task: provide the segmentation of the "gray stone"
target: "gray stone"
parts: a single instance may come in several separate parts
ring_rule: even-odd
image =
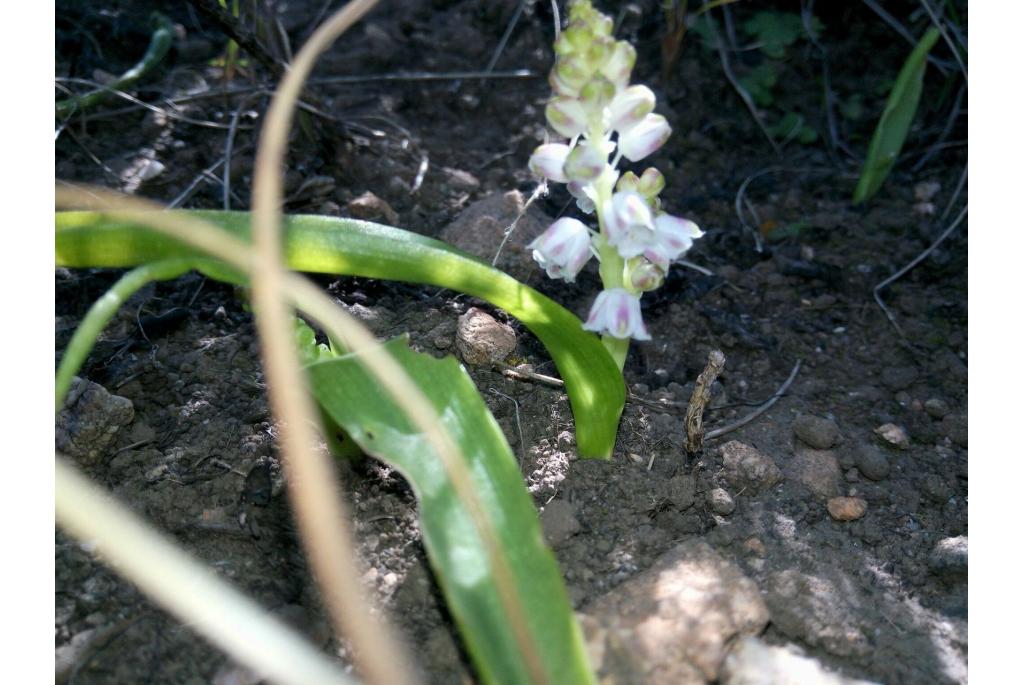
[[[708,504],[714,513],[724,516],[727,516],[735,510],[735,502],[729,493],[724,488],[714,488],[708,494]]]
[[[113,443],[119,430],[133,421],[134,409],[131,400],[110,393],[100,385],[76,376],[73,380],[64,404],[56,419],[55,441],[57,450],[85,465],[91,465],[99,462],[107,447]]]
[[[924,408],[927,413],[934,418],[941,419],[951,412],[947,403],[941,399],[937,398],[930,398],[924,402]]]
[[[527,244],[547,229],[552,221],[534,204],[524,213],[525,198],[518,190],[505,193],[493,193],[466,207],[455,220],[441,231],[439,238],[490,263],[505,236],[505,230],[521,215],[495,266],[524,282],[532,276],[541,276],[543,272],[534,261]]]
[[[968,536],[963,536],[941,539],[933,548],[928,560],[929,567],[933,573],[951,578],[966,578],[968,571]]]
[[[863,656],[870,652],[871,647],[859,624],[858,615],[859,609],[846,600],[842,591],[846,576],[840,572],[833,574],[822,573],[806,574],[794,569],[787,569],[771,575],[767,583],[765,598],[771,612],[773,624],[786,636],[826,650],[830,653],[840,657]]]
[[[839,487],[842,480],[842,473],[838,458],[833,451],[812,449],[797,444],[794,457],[785,464],[785,469],[787,476],[801,482],[817,495],[823,498],[829,498],[839,494]]]
[[[876,428],[874,432],[884,443],[892,447],[903,450],[908,448],[910,444],[910,439],[905,429],[893,423],[887,423]]]
[[[839,441],[840,433],[838,426],[831,420],[811,415],[803,415],[795,419],[792,427],[797,437],[806,444],[817,449],[829,449]]]
[[[755,583],[703,541],[692,540],[680,544],[658,559],[652,568],[632,578],[585,607],[580,619],[594,666],[602,683],[696,685],[716,680],[728,646],[738,636],[759,634],[768,623],[769,613]]]
[[[962,414],[947,414],[942,421],[942,429],[945,435],[955,444],[966,449],[968,445],[968,425],[967,416]]]
[[[751,446],[739,441],[733,440],[721,446],[719,450],[723,460],[725,480],[736,489],[747,489],[753,493],[757,493],[769,489],[782,480],[783,476],[773,459]]]
[[[566,541],[573,535],[580,531],[581,525],[576,516],[576,508],[569,502],[562,499],[556,499],[546,505],[540,516],[544,536],[550,546],[557,546]]]
[[[805,655],[801,649],[792,643],[782,646],[769,645],[756,636],[745,636],[735,643],[726,658],[721,671],[720,685],[876,685],[870,681],[847,678],[829,671],[817,660]]]
[[[864,477],[874,481],[879,481],[885,479],[889,474],[891,470],[891,466],[888,456],[884,453],[876,446],[872,444],[863,444],[858,447],[856,454],[856,464],[857,468]]]
[[[486,312],[473,307],[459,318],[456,336],[456,347],[464,361],[472,365],[491,364],[502,361],[515,350],[516,340],[514,331],[508,326],[499,322]]]

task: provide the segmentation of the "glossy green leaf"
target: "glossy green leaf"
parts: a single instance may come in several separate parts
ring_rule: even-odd
[[[933,26],[925,34],[903,66],[892,89],[870,144],[867,157],[853,197],[854,203],[861,203],[869,199],[877,192],[892,169],[905,141],[918,106],[923,87],[923,79],[927,63],[927,56],[941,34]]]
[[[464,505],[458,498],[443,465],[425,438],[353,354],[315,363],[307,368],[313,392],[327,415],[347,432],[363,450],[394,467],[409,481],[419,501],[423,540],[436,575],[482,682],[501,684],[533,683],[499,599],[486,550]],[[534,505],[525,487],[512,451],[467,373],[452,356],[441,360],[409,350],[403,338],[386,343],[389,351],[427,396],[460,449],[477,494],[495,526],[528,626],[528,635],[543,666],[548,684],[593,683],[579,627],[575,621],[555,558],[543,541]]]
[[[583,330],[580,319],[548,298],[476,258],[439,241],[396,228],[356,220],[317,216],[288,216],[283,223],[288,267],[300,271],[339,274],[438,285],[484,299],[520,320],[548,349],[565,383],[576,423],[577,440],[581,456],[609,458],[626,394],[621,373],[597,336]],[[100,212],[58,212],[56,216],[56,265],[74,267],[131,267],[171,257],[197,255],[195,250],[142,227],[109,219]],[[249,237],[249,214],[245,212],[193,211],[194,215],[220,226],[238,236]],[[229,271],[221,274],[205,269],[212,277],[233,280]]]

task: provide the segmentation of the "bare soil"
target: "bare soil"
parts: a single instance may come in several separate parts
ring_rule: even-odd
[[[790,140],[776,156],[722,73],[719,56],[691,33],[666,80],[658,48],[665,24],[653,0],[623,11],[618,35],[634,41],[640,55],[633,80],[651,84],[676,133],[652,160],[666,175],[665,208],[694,219],[707,233],[686,257],[714,275],[677,266],[665,287],[643,301],[654,342],[634,345],[624,373],[631,392],[648,401],[627,403],[614,456],[607,463],[577,458],[568,403],[561,391],[477,366],[469,371],[505,432],[539,509],[559,503],[544,521],[575,606],[582,607],[644,570],[681,541],[703,539],[756,583],[772,615],[764,640],[794,644],[843,675],[889,683],[962,683],[967,679],[967,561],[944,557],[942,541],[967,535],[967,230],[961,229],[884,294],[902,335],[873,300],[872,288],[929,246],[956,213],[938,221],[966,163],[966,145],[943,147],[922,168],[911,170],[941,134],[950,113],[950,80],[931,69],[920,114],[896,171],[873,201],[861,208],[850,203],[859,164],[832,147],[823,110],[820,55],[806,40],[788,51],[771,112],[800,110],[822,134],[810,145]],[[525,161],[543,137],[552,19],[548,2],[528,3],[495,69],[528,69],[534,77],[392,80],[374,78],[409,72],[483,71],[518,2],[415,0],[383,4],[324,56],[312,87],[322,114],[305,117],[311,136],[297,129],[287,174],[288,211],[362,216],[458,241],[449,226],[469,207],[480,216],[457,230],[492,255],[508,219],[499,212],[505,193],[535,190]],[[242,298],[228,286],[191,276],[150,287],[127,304],[81,374],[134,404],[134,419],[87,469],[90,476],[264,605],[345,658],[345,647],[333,644],[298,544],[285,497],[251,316]],[[58,3],[57,75],[92,79],[96,68],[119,74],[145,50],[150,9],[165,11],[183,29],[164,65],[132,92],[157,112],[118,98],[63,128],[55,144],[58,178],[103,185],[186,207],[222,208],[224,146],[234,117],[238,121],[230,163],[230,207],[248,208],[254,148],[270,81],[251,63],[228,86],[211,60],[222,54],[225,36],[179,3],[79,3]],[[56,649],[86,644],[63,676],[74,683],[249,683],[232,663],[57,531]],[[371,460],[338,463],[342,486],[352,506],[367,586],[411,644],[430,683],[474,682],[420,543],[415,500],[401,478]],[[319,282],[383,338],[408,332],[415,349],[453,355],[457,318],[471,306],[482,307],[516,329],[515,359],[542,373],[556,372],[543,347],[513,319],[469,297],[408,285],[321,276]],[[838,138],[862,156],[888,89],[910,47],[859,2],[820,8],[834,94],[842,101],[861,99],[864,114],[839,121]],[[799,359],[802,368],[784,396],[756,421],[708,443],[702,456],[686,461],[682,415],[665,403],[684,403],[712,348],[728,357],[705,421],[710,429],[731,423],[774,394]],[[118,276],[113,271],[57,271],[57,358],[85,310]],[[735,439],[772,458],[785,477],[765,491],[735,487],[725,478],[721,446]],[[546,280],[539,268],[524,273],[527,282],[584,317],[600,284],[593,264],[573,286]],[[569,196],[559,186],[534,205],[509,254],[569,207]],[[327,3],[298,1],[277,15],[294,48],[307,36]],[[862,498],[868,510],[858,521],[838,521],[826,507],[837,494]],[[142,336],[137,319],[179,307],[186,314],[166,329]],[[910,443],[898,449],[875,434],[886,423],[904,428]],[[915,186],[938,183],[932,215],[915,195]],[[744,213],[760,240],[740,224],[735,207],[746,198],[759,217]],[[794,434],[798,417],[826,418],[829,423]],[[741,74],[756,58],[745,51],[732,57]],[[965,137],[966,115],[955,118],[952,140]],[[149,159],[163,164],[163,172],[146,180]],[[711,497],[715,488],[727,490],[732,508]],[[370,190],[382,203],[351,203]],[[733,7],[739,22],[753,11],[741,4]]]

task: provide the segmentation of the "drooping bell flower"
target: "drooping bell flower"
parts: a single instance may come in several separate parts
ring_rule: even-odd
[[[643,322],[640,307],[640,296],[633,294],[622,288],[614,288],[601,291],[591,308],[589,316],[582,328],[619,339],[652,340]]]
[[[579,220],[571,218],[563,218],[556,221],[542,234],[528,245],[536,262],[544,269],[550,278],[561,279],[571,283],[591,256],[591,238],[589,229]]]

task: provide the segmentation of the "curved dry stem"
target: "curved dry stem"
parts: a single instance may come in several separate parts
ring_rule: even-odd
[[[381,382],[414,424],[427,438],[444,465],[459,497],[465,505],[488,552],[503,608],[528,663],[534,682],[543,683],[547,681],[539,656],[529,635],[527,622],[512,578],[512,574],[492,521],[473,489],[471,477],[458,457],[458,449],[426,397],[398,364],[386,354],[361,354],[360,359]],[[158,204],[102,189],[58,186],[55,193],[58,206],[91,209],[107,213],[111,218],[144,225],[200,249],[244,273],[252,272],[254,253],[249,245],[212,224],[191,216],[161,212]],[[356,352],[373,350],[378,344],[371,334],[355,319],[335,305],[331,299],[304,277],[287,273],[282,280],[282,289],[291,302],[311,317],[328,333]],[[324,528],[329,527],[331,521],[323,521]]]
[[[280,229],[282,214],[284,164],[288,138],[296,103],[317,59],[332,43],[375,5],[377,0],[353,0],[320,26],[301,49],[279,86],[268,111],[257,156],[253,190],[253,241],[258,278],[252,278],[254,302],[263,345],[264,360],[274,413],[286,420],[281,442],[292,459],[312,452],[314,433],[303,417],[315,415],[312,400],[306,391],[291,332],[289,304],[281,297],[286,277],[283,266]],[[362,358],[432,444],[452,480],[457,494],[466,506],[487,549],[502,605],[534,683],[546,682],[545,669],[533,643],[511,571],[489,515],[477,497],[470,476],[458,456],[458,448],[443,428],[430,402],[395,361],[377,347],[377,341],[364,327],[351,325],[351,317],[341,316],[339,308],[332,306],[310,314],[354,351],[365,350]],[[409,682],[408,677],[397,680],[393,668],[405,668],[395,651],[389,659],[368,658],[377,645],[356,645],[368,651],[364,672],[373,683]],[[329,550],[309,549],[315,567],[321,562],[326,573],[337,561],[328,559]],[[307,300],[315,289],[304,279],[289,279],[301,293],[300,302],[318,302],[318,298]],[[313,461],[326,462],[325,455],[316,460],[311,455],[305,468],[321,470]],[[350,635],[355,617],[346,615],[341,619]],[[374,670],[387,665],[388,671]]]
[[[285,270],[282,264],[280,231],[284,157],[293,113],[304,82],[321,52],[376,4],[376,0],[354,0],[334,15],[309,38],[284,76],[270,104],[257,152],[253,188],[253,247],[252,295],[272,413],[282,422],[280,438],[289,485],[293,490],[292,506],[300,528],[304,545],[337,630],[351,639],[358,668],[372,684],[417,682],[405,651],[387,630],[371,617],[357,580],[361,576],[348,542],[351,538],[348,513],[337,492],[330,485],[338,478],[326,453],[319,449],[316,430],[318,415],[299,363],[291,323],[292,310],[282,291]],[[337,527],[339,535],[324,534],[330,521]]]
[[[276,683],[303,685],[310,683],[349,685],[354,682],[344,675],[338,666],[296,633],[180,549],[172,542],[154,531],[129,510],[93,484],[58,454],[55,465],[56,522],[79,539],[89,541],[104,560],[177,617],[236,659]],[[187,579],[187,591],[182,591],[182,579]]]

